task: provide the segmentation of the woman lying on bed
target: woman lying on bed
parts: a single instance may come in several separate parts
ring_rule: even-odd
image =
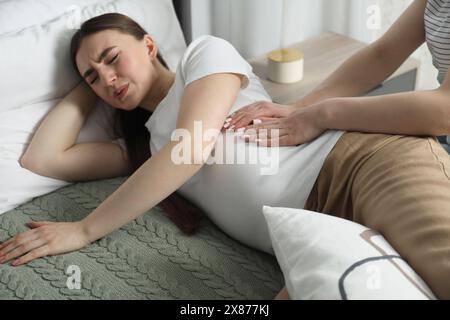
[[[423,278],[440,298],[450,298],[449,258],[450,234],[450,183],[448,179],[450,164],[447,154],[433,138],[421,138],[375,134],[347,133],[323,128],[314,107],[310,107],[305,128],[314,139],[300,146],[280,148],[266,148],[253,143],[246,144],[237,133],[220,132],[230,115],[252,102],[270,99],[248,64],[228,42],[214,37],[202,37],[189,44],[175,74],[167,69],[152,38],[133,21],[119,14],[106,14],[85,22],[72,40],[72,56],[76,69],[84,80],[48,114],[38,129],[21,161],[23,166],[39,174],[67,181],[82,181],[131,175],[125,182],[87,217],[77,222],[30,222],[31,230],[15,236],[0,246],[0,262],[12,261],[17,266],[38,258],[77,250],[110,233],[162,202],[175,223],[185,232],[193,232],[198,222],[198,212],[182,198],[188,199],[203,210],[217,225],[234,238],[257,249],[272,252],[270,240],[262,213],[262,205],[313,209],[320,206],[326,213],[330,207],[341,217],[354,220],[380,232]],[[118,110],[125,144],[121,147],[113,143],[74,143],[98,96]],[[270,150],[258,161],[243,161],[232,164],[212,164],[207,161],[217,154],[223,137],[230,135],[237,148],[248,147],[245,151]],[[269,132],[270,144],[276,143],[277,133],[282,141],[287,132]],[[277,116],[286,116],[293,108],[285,108]],[[258,144],[267,144],[267,140],[262,137]]]

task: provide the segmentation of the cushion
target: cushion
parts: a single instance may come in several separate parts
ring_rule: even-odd
[[[323,214],[300,209],[282,208],[276,208],[265,206],[263,210],[268,226],[275,253],[284,275],[287,289],[292,299],[325,299],[329,300],[342,299],[436,299],[432,292],[424,282],[405,261],[398,254],[380,234],[354,222]]]
[[[108,12],[118,12],[126,14],[137,21],[153,36],[170,68],[174,70],[186,47],[181,29],[177,19],[171,0],[111,0],[107,1],[95,0],[80,0],[75,3],[70,0],[19,0],[0,2],[0,66],[3,78],[8,80],[2,83],[2,93],[0,97],[0,177],[0,214],[12,209],[36,196],[44,194],[68,184],[67,182],[39,176],[21,167],[18,161],[27,147],[39,124],[48,112],[76,85],[79,80],[70,63],[69,50],[70,39],[80,23],[94,16]],[[82,129],[76,142],[115,141],[118,137],[114,136],[112,130],[113,108],[99,101]]]
[[[208,299],[238,299],[243,300],[272,299],[283,286],[283,276],[274,256],[253,250],[228,237],[205,217],[199,230],[194,236],[186,236],[181,233],[160,208],[156,207],[112,233],[80,250],[62,255],[44,257],[18,267],[12,267],[10,262],[0,265],[0,299]],[[83,218],[93,210],[124,182],[125,177],[90,182],[76,183],[32,200],[0,216],[0,243],[14,235],[27,230],[25,223],[34,220],[65,221],[77,221]]]

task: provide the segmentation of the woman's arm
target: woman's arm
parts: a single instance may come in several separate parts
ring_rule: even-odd
[[[359,96],[369,91],[388,78],[419,46],[423,44],[425,40],[424,19],[426,0],[415,0],[382,37],[355,54],[346,61],[333,73],[309,94],[295,104],[295,106],[302,107],[314,104],[329,98],[336,97],[350,97]]]
[[[285,118],[295,111],[296,107],[301,108],[312,106],[316,106],[330,98],[359,96],[369,91],[389,77],[425,40],[424,15],[426,0],[415,0],[382,37],[355,54],[346,61],[316,88],[292,106],[284,106],[264,101],[260,101],[246,106],[235,113],[228,126],[238,129],[250,125],[254,119],[261,119],[266,122],[277,118]],[[372,101],[380,101],[384,98],[374,97]],[[343,130],[351,130],[342,125]],[[393,113],[388,113],[386,117],[390,117]],[[360,105],[366,101],[359,100]],[[396,125],[388,127],[392,130]],[[288,141],[296,141],[295,138]],[[378,112],[385,112],[387,109]],[[398,114],[397,110],[393,112]]]
[[[316,105],[319,126],[324,129],[339,129],[349,131],[374,132],[379,133],[413,135],[425,135],[436,136],[450,134],[450,110],[448,102],[450,98],[450,81],[448,73],[444,82],[437,90],[410,92],[370,97],[347,98],[345,97],[320,100]],[[389,60],[398,61],[407,54],[412,52],[424,37],[424,13],[426,0],[416,0],[391,28],[382,39],[391,52]],[[409,50],[404,49],[404,43],[408,44]],[[299,116],[293,112],[292,117]]]
[[[335,129],[351,131],[426,136],[436,136],[450,134],[450,77],[448,73],[446,79],[439,89],[428,91],[403,93],[374,97],[346,98],[333,98],[322,101],[314,105],[298,108],[285,117],[274,118],[259,124],[247,126],[243,134],[248,136],[248,140],[253,141],[259,138],[259,144],[273,146],[290,146],[303,144],[312,141],[328,129]],[[279,139],[274,141],[265,137],[263,132],[276,129],[279,131]]]
[[[86,218],[79,222],[70,224],[63,224],[59,223],[42,225],[38,225],[37,228],[16,236],[0,246],[0,263],[25,254],[15,265],[22,264],[42,256],[66,252],[78,249],[84,245],[102,237],[137,217],[150,209],[181,186],[199,170],[204,163],[194,163],[198,158],[207,159],[201,154],[202,149],[210,150],[209,146],[216,141],[200,139],[200,146],[193,147],[194,152],[191,157],[191,164],[176,164],[172,158],[172,149],[178,143],[170,142],[146,162],[123,184]],[[195,81],[187,86],[181,102],[181,109],[178,120],[177,128],[187,130],[194,138],[194,127],[196,121],[201,121],[204,130],[215,129],[218,133],[232,105],[235,100],[241,84],[241,79],[233,74],[214,74]],[[75,242],[74,238],[83,239]]]
[[[29,146],[20,160],[21,166],[40,175],[67,181],[85,181],[110,178],[129,175],[131,171],[130,162],[122,148],[113,142],[102,142],[80,143],[76,144],[76,140],[82,127],[89,115],[98,98],[84,81],[78,85],[48,113],[35,133]]]
[[[374,97],[346,98],[332,98],[319,103],[317,116],[322,127],[326,129],[337,129],[349,131],[354,131],[380,133],[425,136],[450,135],[450,86],[442,85],[438,90],[424,91],[403,93]],[[295,112],[290,115],[295,117]]]
[[[97,97],[84,81],[82,81],[48,113],[39,126],[32,139],[27,149],[23,155],[20,161],[24,166],[33,162],[50,162],[56,157],[74,145],[81,129],[97,100]]]
[[[297,145],[311,141],[327,129],[412,135],[442,135],[450,133],[449,115],[450,79],[446,79],[445,83],[437,90],[417,92],[411,92],[372,97],[354,97],[367,91],[385,79],[400,66],[408,56],[424,42],[425,38],[424,22],[425,0],[415,0],[410,6],[385,34],[379,40],[357,53],[346,62],[317,88],[294,105],[305,111],[292,108],[283,108],[270,103],[256,103],[239,110],[230,122],[236,129],[246,126],[253,130],[277,128],[286,133],[279,145]],[[266,125],[248,126],[253,119],[265,119],[270,121]]]
[[[450,76],[448,72],[446,78],[440,89],[429,91],[403,93],[374,97],[348,98],[335,98],[327,99],[316,104],[294,110],[288,116],[277,118],[255,125],[247,126],[244,133],[251,142],[259,138],[259,144],[273,146],[289,146],[303,144],[311,141],[328,129],[336,129],[352,131],[410,135],[427,135],[436,136],[450,134]],[[259,134],[272,129],[279,129],[279,139],[274,141]]]
[[[189,179],[198,172],[206,160],[202,151],[208,149],[214,142],[205,140],[199,141],[192,140],[192,151],[189,164],[176,164],[177,160],[173,159],[173,149],[179,142],[174,140],[168,144],[146,162],[114,193],[86,218],[82,221],[89,239],[93,241],[100,238],[139,216],[157,204],[179,188]],[[186,89],[181,104],[181,108],[177,124],[177,129],[187,130],[193,139],[195,135],[195,121],[202,123],[203,133],[211,128],[219,131],[235,99],[240,86],[240,80],[237,76],[230,74],[214,74],[191,83]]]

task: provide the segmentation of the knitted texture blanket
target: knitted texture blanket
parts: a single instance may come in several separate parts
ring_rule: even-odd
[[[41,258],[19,267],[11,267],[11,261],[0,265],[0,299],[246,299],[272,299],[283,286],[283,276],[274,256],[249,248],[232,239],[223,233],[206,218],[202,222],[200,230],[193,236],[184,236],[159,207],[155,207],[116,231],[80,250],[66,254]],[[125,177],[73,184],[32,200],[0,216],[0,241],[3,242],[16,234],[28,230],[25,223],[32,220],[63,221],[78,221],[90,213],[125,181]]]

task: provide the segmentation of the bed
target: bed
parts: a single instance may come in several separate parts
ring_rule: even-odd
[[[192,236],[183,235],[160,208],[156,207],[116,231],[81,250],[66,254],[41,258],[19,267],[13,267],[8,263],[0,265],[0,299],[244,299],[272,299],[283,286],[283,277],[275,257],[245,246],[230,238],[213,225],[207,218],[204,219],[198,232]],[[126,177],[74,184],[36,198],[0,216],[0,240],[3,241],[17,233],[27,230],[25,223],[31,220],[64,221],[76,221],[87,215],[125,181]],[[79,280],[79,286],[74,280]]]

